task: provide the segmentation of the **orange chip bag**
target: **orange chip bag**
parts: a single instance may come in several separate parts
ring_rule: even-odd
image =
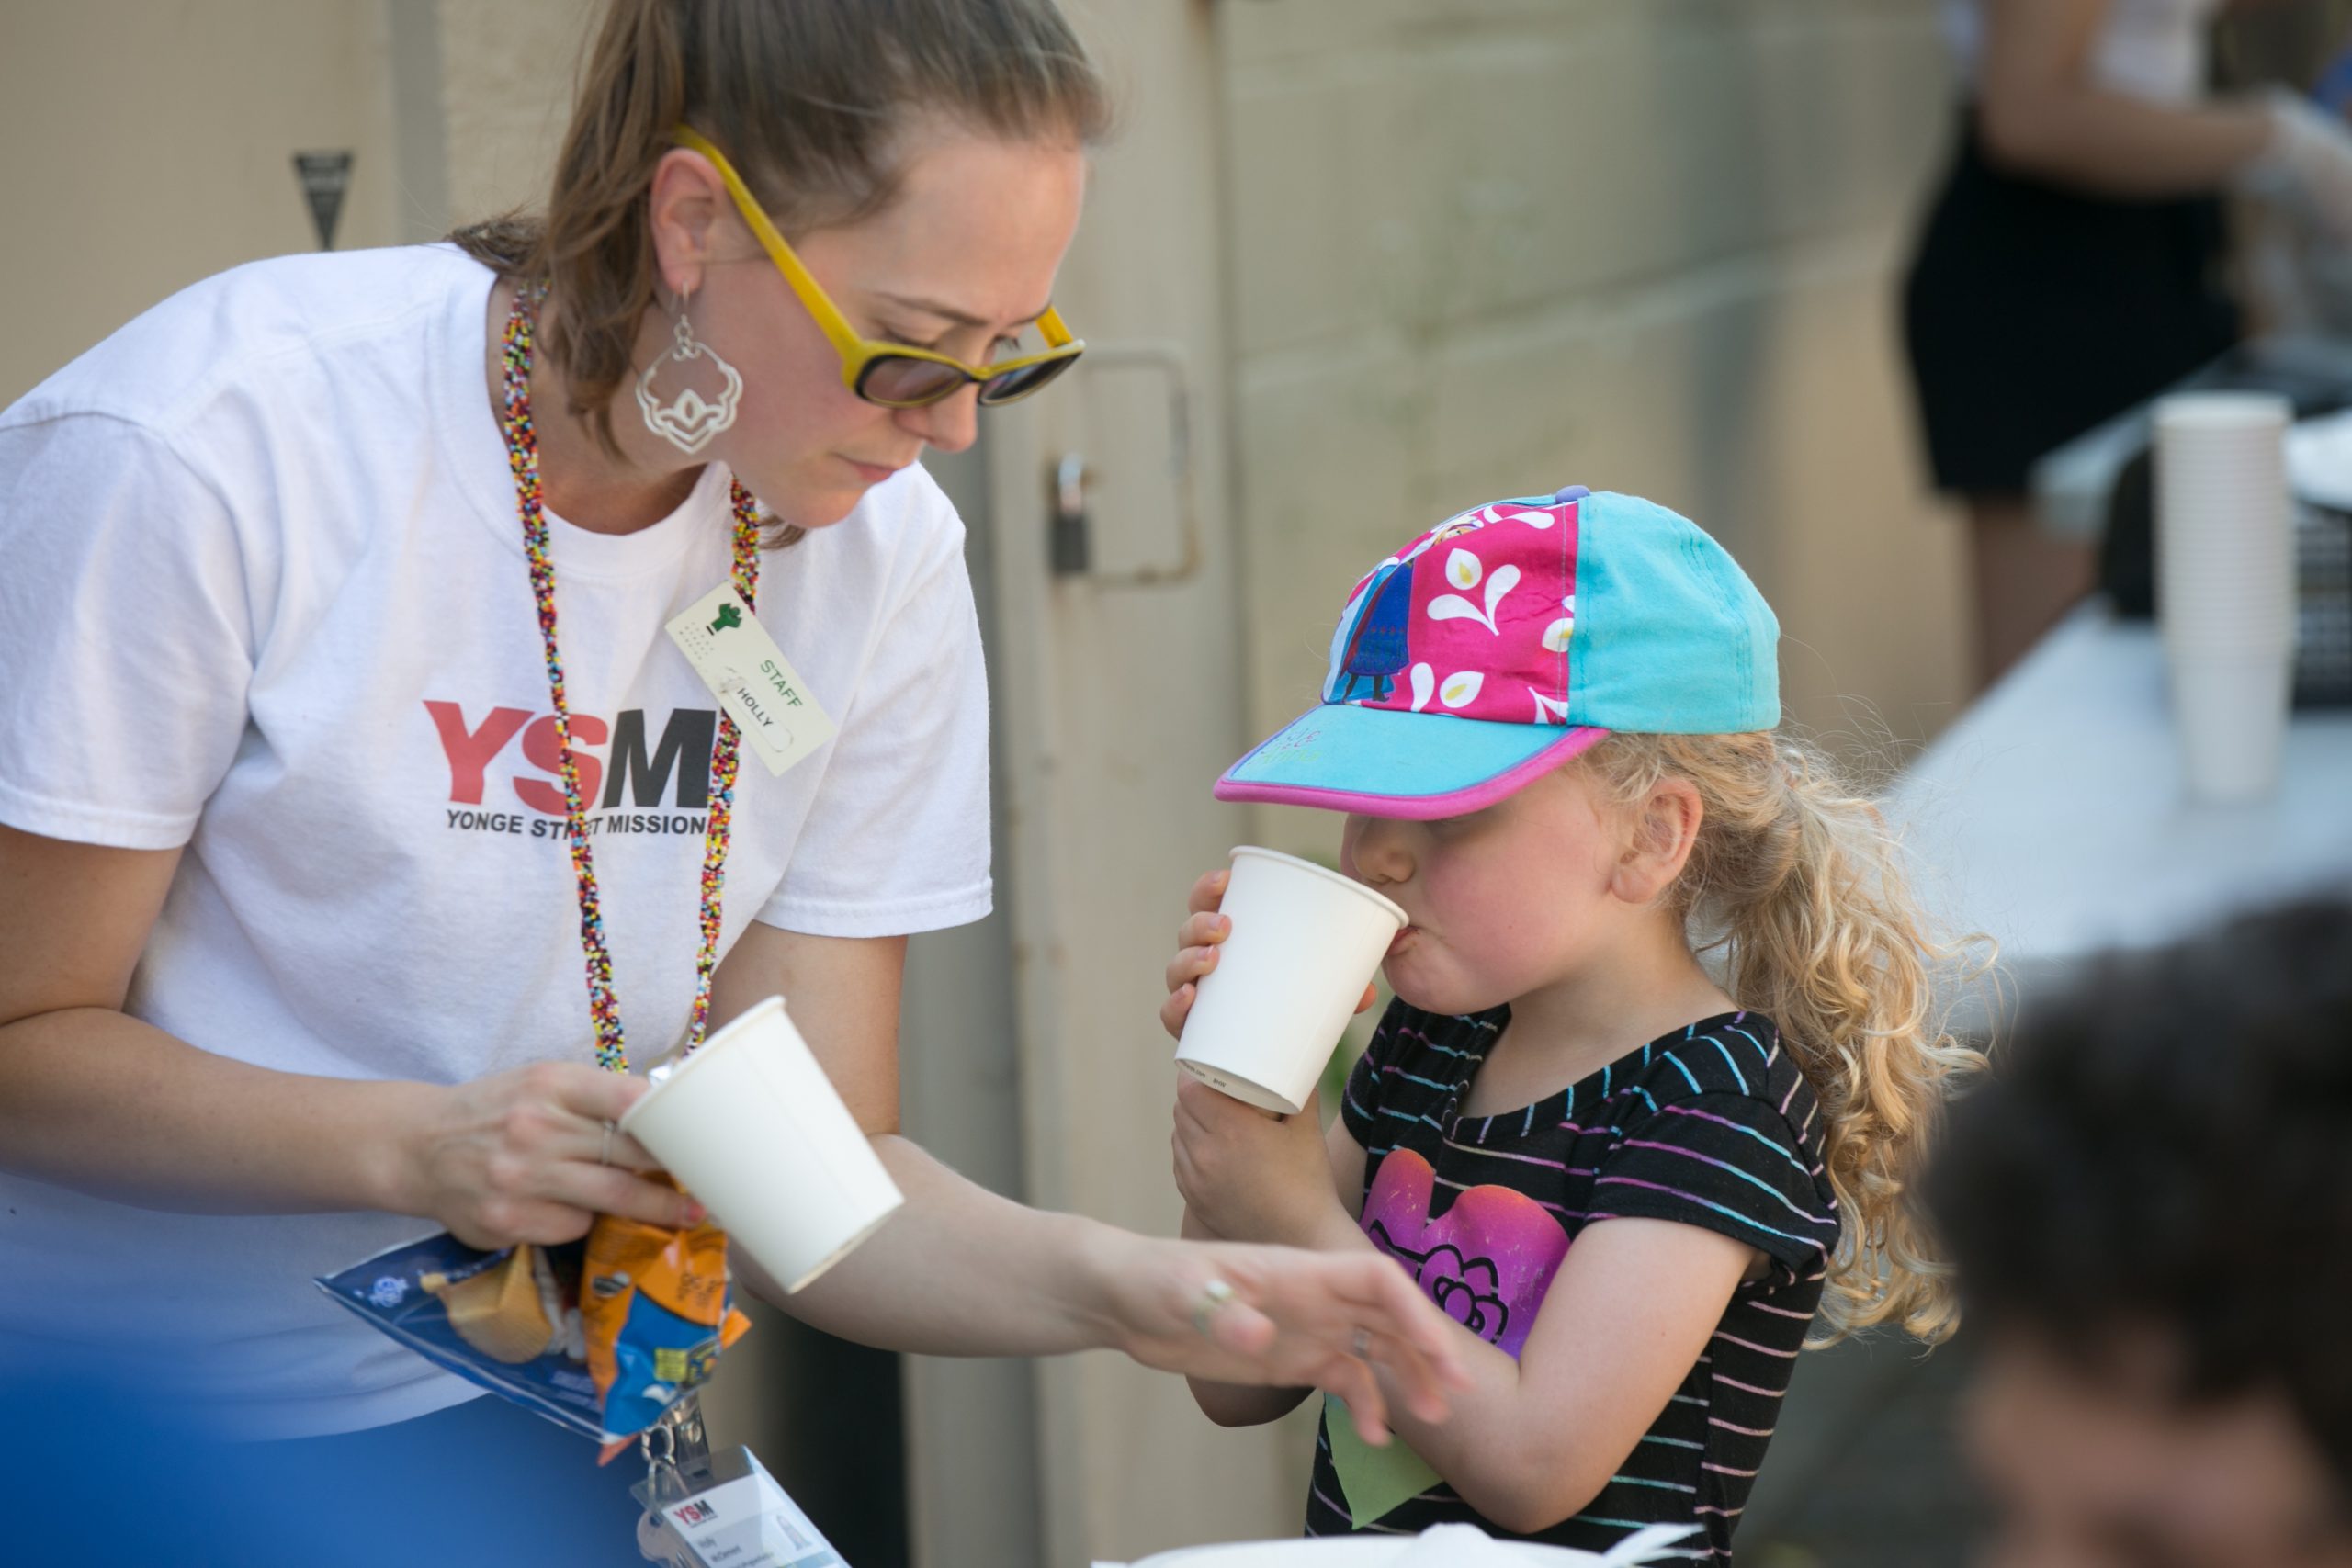
[[[719,1352],[749,1328],[749,1320],[729,1303],[726,1235],[709,1222],[681,1230],[600,1213],[585,1239],[579,1297],[586,1365],[604,1406],[606,1431],[630,1433],[651,1425],[682,1393],[709,1378]]]
[[[680,1230],[600,1214],[584,1240],[547,1247],[525,1246],[492,1251],[470,1248],[446,1233],[397,1247],[316,1282],[334,1299],[429,1359],[606,1445],[608,1458],[712,1374],[719,1354],[751,1325],[729,1303],[726,1235],[709,1223]]]
[[[677,1393],[707,1379],[718,1353],[750,1326],[743,1314],[729,1305],[725,1233],[708,1223],[682,1231],[601,1214],[587,1236],[580,1303],[587,1366],[606,1410],[608,1430],[628,1431],[650,1423]],[[624,1407],[650,1402],[653,1406],[643,1423],[627,1417]]]

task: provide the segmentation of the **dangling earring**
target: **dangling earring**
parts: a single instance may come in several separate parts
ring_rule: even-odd
[[[733,423],[742,389],[741,377],[732,366],[693,336],[686,311],[688,296],[679,296],[673,345],[646,367],[638,379],[635,393],[647,426],[689,456],[698,453],[714,436]],[[652,380],[664,363],[673,359],[683,364],[707,358],[723,377],[725,384],[715,402],[705,399],[688,385],[673,401],[664,406],[652,392]]]

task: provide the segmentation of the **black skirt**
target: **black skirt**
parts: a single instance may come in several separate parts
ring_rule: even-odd
[[[1970,494],[2021,493],[2035,459],[2174,383],[2227,348],[2239,335],[2238,315],[2220,276],[2227,237],[2218,198],[2129,201],[2083,195],[1997,168],[1985,158],[1971,110],[1963,114],[1958,151],[1924,231],[1904,292],[1904,326],[1935,483],[1941,490]]]

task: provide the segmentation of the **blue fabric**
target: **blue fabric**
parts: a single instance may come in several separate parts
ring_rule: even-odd
[[[1342,626],[1343,649],[1340,668],[1326,693],[1326,701],[1345,701],[1366,694],[1378,701],[1386,698],[1388,686],[1408,664],[1408,626],[1411,605],[1413,578],[1408,569],[1394,565],[1382,568],[1353,609],[1351,620]]]
[[[404,1422],[350,1434],[280,1442],[230,1444],[205,1439],[188,1428],[187,1413],[167,1412],[107,1377],[78,1371],[51,1384],[0,1380],[0,1463],[16,1501],[2,1562],[90,1564],[94,1568],[420,1568],[433,1564],[554,1565],[558,1568],[644,1568],[635,1535],[641,1511],[628,1491],[645,1468],[632,1451],[599,1468],[596,1444],[492,1395]]]
[[[1579,506],[1575,635],[1570,646],[1568,723],[1634,733],[1733,734],[1773,728],[1780,722],[1776,617],[1730,555],[1696,525],[1663,507],[1638,498],[1605,492],[1587,497]]]
[[[1233,784],[1356,792],[1405,798],[1442,795],[1476,786],[1567,738],[1562,727],[1489,723],[1442,714],[1399,712],[1328,703],[1309,711],[1237,763],[1225,777]]]

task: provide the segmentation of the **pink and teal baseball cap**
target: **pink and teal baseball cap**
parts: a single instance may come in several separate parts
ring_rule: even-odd
[[[1724,734],[1772,729],[1779,722],[1776,617],[1745,573],[1723,547],[1689,520],[1644,499],[1571,487],[1549,496],[1498,501],[1451,517],[1378,565],[1350,594],[1334,636],[1321,703],[1241,758],[1215,786],[1218,799],[1299,805],[1417,820],[1460,815],[1494,803],[1612,732]]]

